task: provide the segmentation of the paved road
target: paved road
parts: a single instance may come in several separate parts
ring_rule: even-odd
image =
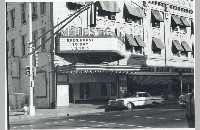
[[[105,128],[124,129],[145,128],[188,128],[187,121],[185,117],[185,110],[183,109],[153,109],[150,108],[146,109],[135,109],[130,111],[126,110],[120,111],[114,111],[98,113],[89,114],[85,115],[73,116],[60,117],[58,118],[40,119],[35,121],[19,122],[15,124],[11,124],[10,128],[13,129],[81,129],[91,129],[102,128],[107,129]]]

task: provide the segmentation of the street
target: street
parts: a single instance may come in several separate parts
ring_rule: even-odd
[[[188,128],[187,119],[186,121],[185,113],[185,109],[164,109],[150,108],[147,108],[143,109],[134,109],[130,111],[126,110],[120,111],[114,111],[106,112],[81,115],[75,116],[71,116],[59,117],[55,118],[41,119],[33,121],[19,122],[14,124],[10,124],[10,129],[81,129],[93,129],[102,128],[107,129],[105,128],[124,129],[149,128]]]

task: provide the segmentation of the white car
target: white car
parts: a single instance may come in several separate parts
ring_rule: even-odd
[[[164,101],[162,97],[161,99],[161,96],[151,96],[149,93],[145,92],[137,92],[132,95],[127,96],[129,97],[113,100],[109,100],[108,103],[108,107],[124,107],[130,110],[134,107],[136,106],[140,106],[149,105],[155,106],[162,103]]]

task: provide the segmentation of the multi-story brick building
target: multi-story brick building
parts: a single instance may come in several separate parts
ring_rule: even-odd
[[[166,99],[176,98],[182,92],[190,92],[194,87],[194,19],[193,6],[194,2],[189,0],[178,0],[174,1],[108,1],[98,1],[87,7],[90,7],[76,17],[68,24],[53,38],[38,50],[38,63],[35,81],[34,93],[37,101],[37,108],[50,108],[56,105],[58,106],[68,105],[71,102],[108,99],[122,97],[126,92],[146,91],[154,95],[164,93]],[[27,56],[28,48],[28,3],[7,3],[7,34],[8,56],[8,86],[10,94],[19,92],[28,93],[29,89],[29,77],[25,75],[25,67],[29,65]],[[66,18],[70,16],[80,9],[85,7],[90,2],[57,2],[55,3],[36,3],[32,4],[33,16],[33,40]],[[42,42],[61,28],[66,23],[63,23],[40,40]],[[41,43],[38,41],[35,46],[37,46]]]

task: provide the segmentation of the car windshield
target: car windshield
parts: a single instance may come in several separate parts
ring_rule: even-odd
[[[137,94],[136,93],[132,94],[130,93],[128,93],[124,95],[124,98],[135,97],[136,97]]]

